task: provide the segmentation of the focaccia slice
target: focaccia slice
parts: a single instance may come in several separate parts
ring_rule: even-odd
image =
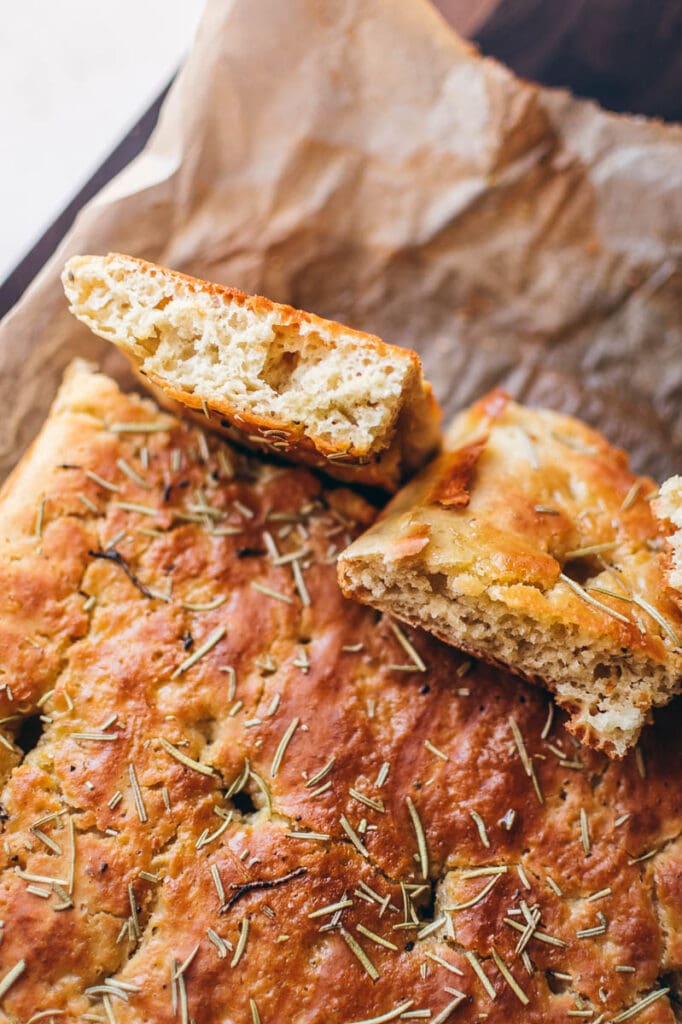
[[[569,728],[585,743],[619,758],[634,744],[652,706],[666,704],[680,688],[682,614],[665,592],[658,551],[665,541],[665,527],[655,518],[648,500],[656,490],[653,481],[630,472],[626,455],[580,421],[550,411],[525,409],[497,390],[454,419],[442,455],[392,501],[375,525],[340,556],[339,577],[344,593],[427,629],[450,644],[500,664],[554,692],[557,703],[570,712]]]
[[[383,343],[379,338],[263,298],[203,281],[129,256],[112,254],[105,256],[75,256],[67,264],[62,279],[72,312],[97,335],[118,345],[155,390],[155,397],[181,403],[231,440],[318,467],[336,478],[395,491],[401,481],[414,473],[436,449],[440,438],[440,413],[416,353]]]

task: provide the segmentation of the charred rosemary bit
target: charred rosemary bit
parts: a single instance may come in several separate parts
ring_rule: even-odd
[[[92,550],[88,551],[89,556],[96,559],[101,559],[110,561],[119,566],[125,573],[133,584],[143,595],[149,599],[153,599],[154,595],[138,578],[119,551],[112,547],[110,547],[105,550],[96,551]]]
[[[229,887],[232,891],[231,895],[227,897],[220,909],[221,914],[226,912],[233,906],[243,897],[252,892],[257,891],[274,889],[286,884],[307,873],[307,869],[301,866],[284,875],[274,879],[259,879],[240,884],[234,883]]]

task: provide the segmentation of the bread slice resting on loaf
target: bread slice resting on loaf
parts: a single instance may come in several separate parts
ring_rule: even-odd
[[[412,475],[437,448],[440,438],[440,412],[415,352],[386,344],[376,337],[263,298],[203,281],[129,256],[112,254],[105,256],[75,256],[67,263],[62,278],[72,312],[98,336],[117,344],[153,388],[158,399],[175,401],[207,418],[212,428],[241,443],[319,467],[338,479],[396,490],[400,480]]]
[[[456,417],[447,435],[443,454],[393,499],[374,526],[340,556],[339,579],[344,593],[429,631],[459,648],[506,667],[554,692],[557,703],[569,712],[569,729],[586,744],[621,758],[635,742],[653,706],[666,704],[680,689],[682,677],[682,613],[666,592],[659,554],[667,532],[649,507],[656,484],[629,471],[626,455],[580,421],[554,412],[522,408],[498,389]]]
[[[674,987],[682,962],[682,705],[679,701],[643,733],[639,752],[618,763],[577,745],[545,692],[343,597],[336,581],[335,554],[370,520],[373,511],[363,500],[304,469],[258,460],[77,363],[69,372],[41,433],[0,493],[0,755],[8,754],[0,783],[0,987],[3,1021],[113,1022],[120,1024],[349,1024],[420,1020],[436,1024],[562,1024],[575,1020],[674,1024]]]

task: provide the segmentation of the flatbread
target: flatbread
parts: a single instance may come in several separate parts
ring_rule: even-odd
[[[42,733],[2,789],[0,861],[0,987],[3,1019],[76,1021],[333,1024],[425,1019],[434,1024],[564,1022],[574,1016],[671,1024],[670,977],[682,964],[680,703],[643,735],[640,753],[618,764],[575,744],[542,691],[461,655],[423,633],[397,630],[391,620],[342,597],[335,579],[335,554],[373,513],[364,502],[343,489],[328,489],[309,471],[257,462],[80,365],[74,366],[36,443],[0,494],[2,715],[8,729],[36,722]]]

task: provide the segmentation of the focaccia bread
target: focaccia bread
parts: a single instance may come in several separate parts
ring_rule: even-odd
[[[649,499],[656,490],[653,481],[630,473],[626,456],[580,421],[550,411],[525,409],[496,390],[456,418],[448,433],[443,454],[391,502],[377,523],[340,557],[339,577],[344,593],[428,630],[466,651],[507,667],[554,692],[557,703],[569,712],[569,729],[585,743],[616,757],[622,757],[635,742],[652,707],[665,704],[679,691],[682,678],[682,614],[665,592],[658,552],[665,540],[665,529],[652,514]]]
[[[682,476],[674,476],[665,481],[661,486],[657,496],[652,502],[654,512],[671,530],[664,553],[664,571],[671,594],[672,599],[682,608]]]
[[[153,388],[155,397],[180,403],[233,441],[323,469],[338,479],[396,490],[400,480],[415,473],[440,444],[440,413],[416,353],[383,343],[379,338],[263,298],[196,279],[129,256],[112,254],[104,256],[75,256],[67,263],[62,278],[71,311],[98,336],[117,344]]]
[[[644,734],[638,754],[619,764],[578,746],[542,691],[463,657],[425,634],[401,631],[390,619],[342,598],[335,577],[335,554],[372,514],[366,503],[342,489],[328,490],[307,470],[258,463],[78,365],[69,374],[43,431],[0,495],[3,585],[0,589],[0,715],[26,746],[31,722],[41,733],[0,793],[0,1009],[2,1020],[147,1024],[319,1024],[423,1020],[436,1024],[592,1021],[673,1024],[671,987],[682,964],[682,758],[679,703]]]

